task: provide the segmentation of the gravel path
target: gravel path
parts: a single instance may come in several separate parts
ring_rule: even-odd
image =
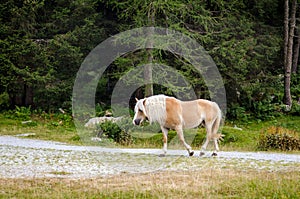
[[[253,169],[265,169],[274,171],[283,170],[300,170],[300,155],[293,154],[273,153],[251,152],[219,152],[218,157],[213,158],[208,155],[212,154],[207,152],[207,156],[203,157],[187,157],[187,152],[184,150],[168,150],[168,155],[162,158],[157,155],[161,153],[161,149],[126,149],[78,146],[73,146],[57,142],[21,138],[10,136],[0,136],[0,178],[26,178],[30,177],[34,178],[49,177],[80,178],[89,178],[101,176],[113,175],[121,173],[138,173],[151,172],[159,170],[185,170],[189,169],[200,170],[203,168],[211,167],[224,169],[233,167],[246,170]],[[200,153],[196,151],[197,156]]]

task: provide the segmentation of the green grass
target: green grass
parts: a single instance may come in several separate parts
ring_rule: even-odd
[[[33,122],[24,123],[23,124],[24,120],[16,118],[11,119],[10,117],[4,114],[0,114],[0,135],[16,135],[29,133],[31,134],[30,138],[46,140],[50,140],[70,143],[71,144],[80,144],[77,133],[75,127],[72,123],[68,122],[64,122],[64,121],[58,118],[42,118],[35,115],[29,119]]]
[[[300,134],[300,117],[294,116],[289,116],[287,117],[279,117],[271,121],[251,121],[247,123],[244,123],[229,121],[223,126],[222,132],[225,136],[223,142],[220,142],[220,146],[221,150],[225,150],[229,151],[233,150],[244,151],[257,151],[257,145],[260,133],[265,129],[271,126],[279,126],[293,130]],[[206,134],[203,126],[202,128],[189,130],[185,130],[185,137],[188,143],[192,143],[192,148],[199,149],[203,143],[205,139]],[[158,133],[148,138],[137,138],[134,147],[149,147],[158,148],[162,146],[162,134]],[[171,148],[183,148],[176,135],[176,132],[170,131],[168,136],[169,146]],[[210,143],[209,148],[212,149],[213,147],[212,143]]]
[[[15,135],[27,133],[31,134],[30,138],[64,142],[77,145],[92,145],[111,146],[137,148],[162,148],[162,133],[150,133],[146,136],[142,136],[142,133],[133,134],[134,140],[133,144],[126,146],[122,146],[105,139],[101,142],[94,142],[87,140],[83,140],[83,133],[79,135],[72,121],[69,121],[69,117],[63,117],[59,115],[48,116],[32,115],[30,119],[33,122],[26,123],[22,123],[23,119],[14,118],[9,115],[0,114],[0,135]],[[220,145],[221,150],[253,151],[257,150],[257,145],[260,133],[265,129],[271,126],[279,126],[293,130],[300,133],[300,116],[285,116],[283,117],[279,117],[269,121],[250,121],[246,123],[242,123],[237,121],[226,121],[226,123],[222,130],[222,134],[225,135],[224,140]],[[191,144],[194,149],[199,149],[203,143],[205,138],[205,130],[203,127],[198,129],[186,130],[185,135],[187,142]],[[175,131],[170,131],[168,137],[170,149],[184,149],[177,137]],[[212,149],[212,144],[211,142],[208,149]],[[234,127],[235,126],[242,129],[240,130]],[[84,130],[79,131],[84,133]]]

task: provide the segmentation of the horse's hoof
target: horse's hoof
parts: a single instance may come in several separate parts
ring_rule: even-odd
[[[213,157],[217,156],[217,153],[213,152],[212,155]]]
[[[189,152],[189,156],[193,156],[194,155],[194,151],[190,151],[192,152]]]
[[[163,154],[159,154],[159,157],[165,157],[167,155]]]
[[[204,156],[206,154],[204,152],[200,152],[199,156]]]

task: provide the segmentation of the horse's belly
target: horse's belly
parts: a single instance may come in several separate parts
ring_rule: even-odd
[[[191,128],[195,128],[199,126],[202,123],[203,119],[200,111],[197,105],[193,104],[189,104],[189,106],[183,106],[183,109],[182,114],[184,123],[183,124],[184,128],[188,129]]]
[[[198,126],[203,122],[199,120],[198,121],[188,122],[184,122],[183,128],[184,127],[185,129],[189,129],[198,127]]]

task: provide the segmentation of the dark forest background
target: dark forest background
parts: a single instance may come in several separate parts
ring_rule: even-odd
[[[5,110],[25,106],[46,111],[55,111],[60,108],[71,111],[72,102],[72,90],[77,71],[84,59],[92,49],[109,37],[123,31],[138,27],[153,26],[168,28],[181,32],[198,41],[212,57],[218,68],[224,80],[227,95],[228,117],[234,119],[241,119],[251,117],[263,119],[287,112],[300,115],[300,79],[298,63],[298,51],[300,42],[299,17],[299,6],[296,1],[274,0],[239,0],[235,1],[205,0],[74,0],[0,0],[0,109]],[[130,68],[149,61],[149,54],[146,49],[124,55],[113,63],[99,82],[96,102],[101,106],[109,107],[110,97],[116,82]],[[200,75],[181,59],[167,52],[157,52],[153,50],[151,57],[151,61],[161,62],[179,69],[184,76],[190,81],[199,98],[209,98],[206,86]],[[154,94],[163,92],[167,94],[173,94],[167,88],[163,88],[158,85],[154,85],[153,90]],[[150,91],[145,87],[137,90],[135,95],[140,98]],[[286,89],[290,89],[291,103],[287,99]],[[291,41],[292,50],[288,50],[286,41]],[[293,8],[295,8],[295,23],[293,23]],[[292,61],[287,63],[288,55],[292,56]],[[290,86],[286,81],[289,77]]]

